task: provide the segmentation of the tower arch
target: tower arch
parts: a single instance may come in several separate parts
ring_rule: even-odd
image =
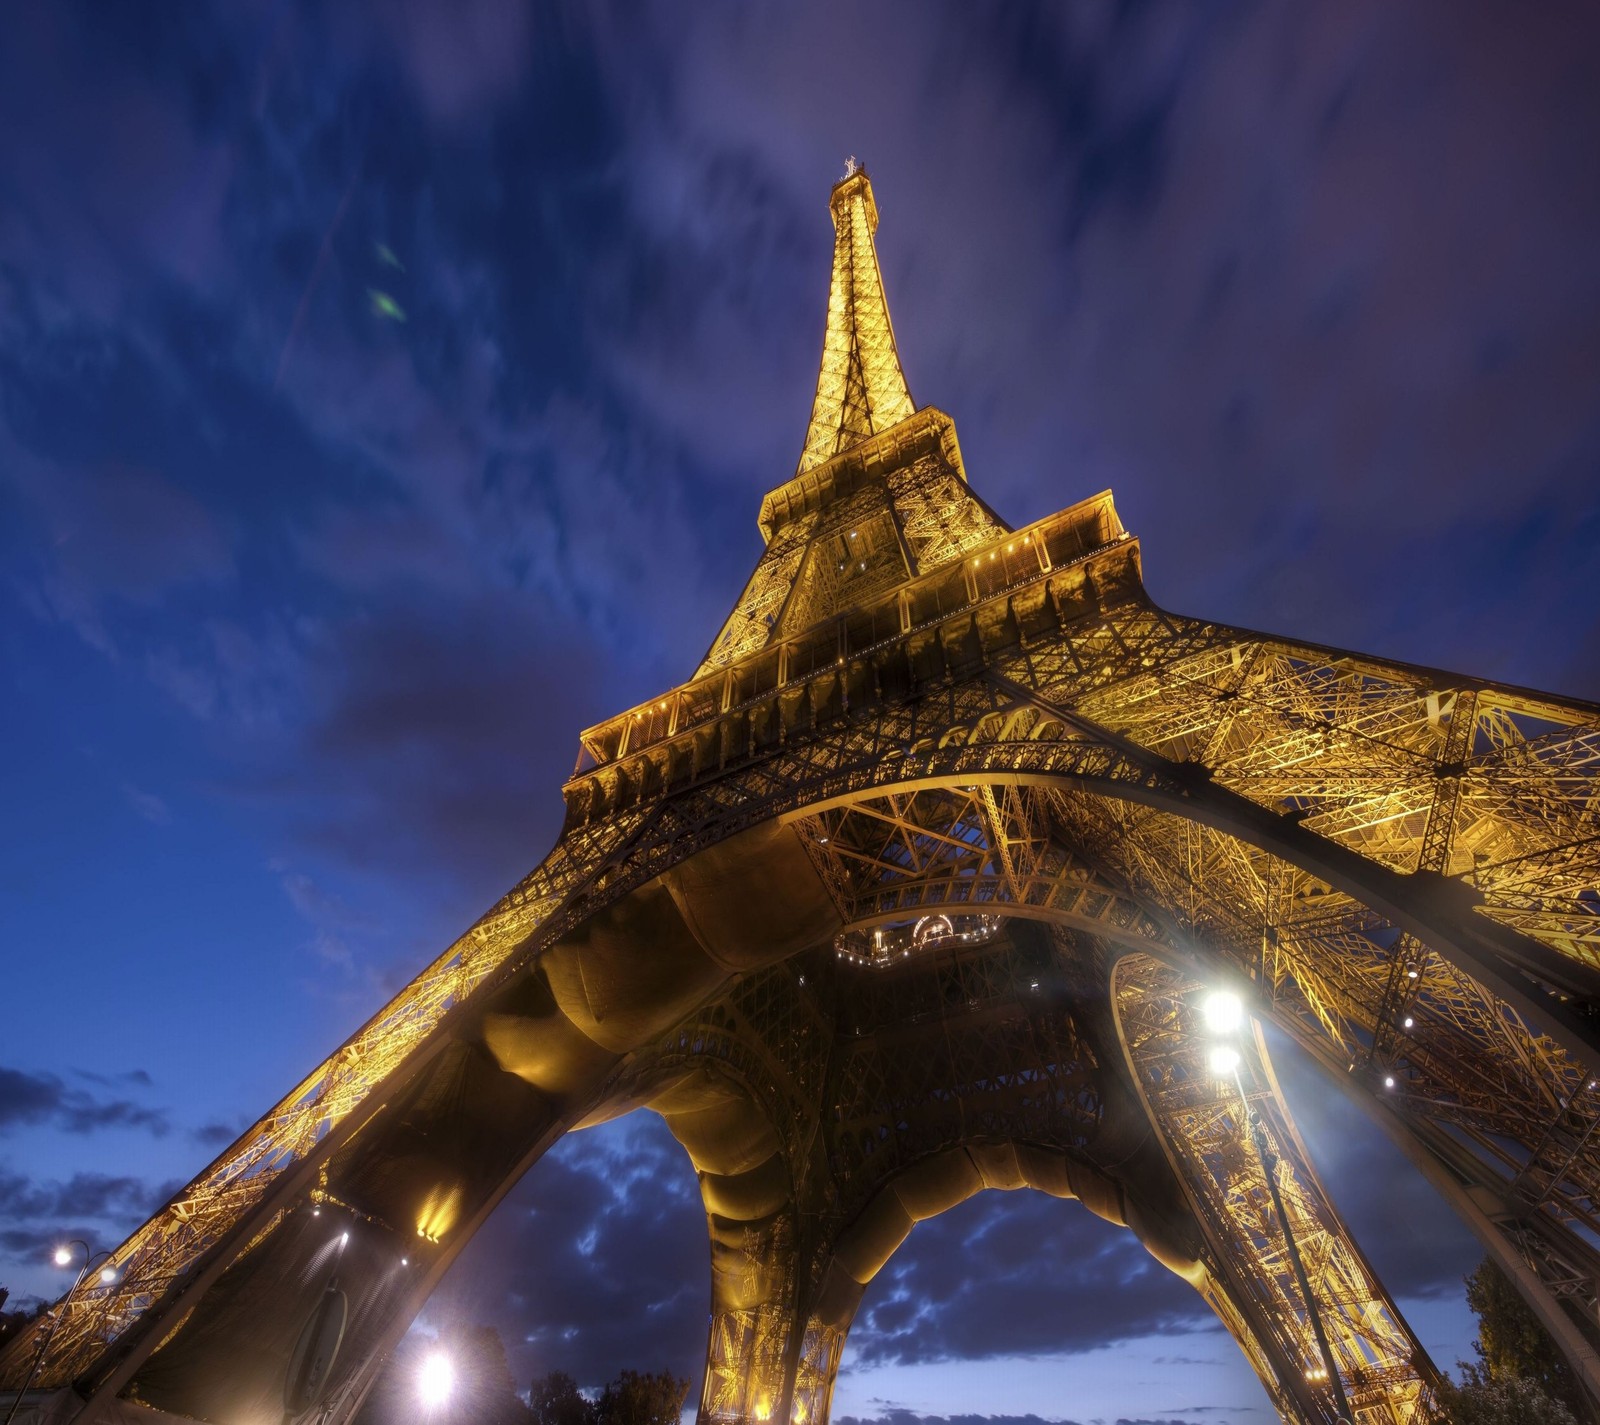
[[[1177,1022],[1168,975],[1219,971],[1360,1094],[1470,1216],[1600,1399],[1600,1262],[1584,1236],[1600,1228],[1600,854],[1600,710],[1592,705],[1177,615],[1145,593],[1139,547],[1106,492],[1013,530],[971,490],[951,417],[910,401],[877,266],[871,181],[853,171],[831,195],[836,242],[823,366],[799,468],[761,502],[762,558],[690,681],[583,732],[560,840],[538,867],[117,1249],[114,1284],[89,1283],[65,1302],[36,1379],[78,1397],[86,1424],[144,1402],[199,1419],[275,1412],[298,1336],[335,1264],[356,1307],[339,1358],[300,1417],[337,1425],[352,1413],[375,1360],[507,1189],[563,1133],[600,1114],[659,1099],[701,1156],[712,1223],[778,1222],[783,1159],[794,1222],[754,1250],[793,1260],[792,1289],[764,1286],[729,1311],[782,1307],[781,1348],[729,1346],[738,1386],[777,1379],[776,1413],[829,1379],[846,1297],[827,1245],[858,1219],[889,1241],[906,1211],[874,1186],[948,1152],[1067,1142],[1159,1220],[1199,1222],[1197,1253],[1271,1373],[1292,1415],[1327,1419],[1327,1399],[1298,1380],[1293,1301],[1271,1266],[1260,1204],[1219,1195],[1186,1155],[1200,1132],[1147,1077],[1116,997],[1137,984]],[[0,1378],[19,1385],[44,1339],[36,1333],[0,1357]],[[929,1056],[878,1052],[938,1024],[945,1048]],[[1307,1178],[1305,1220],[1331,1242],[1342,1235]],[[1271,1138],[1280,1164],[1304,1158],[1282,1106]],[[1249,1266],[1226,1270],[1218,1243],[1250,1235]],[[1358,1386],[1355,1356],[1333,1352],[1323,1366]],[[327,1253],[334,1217],[349,1251]]]

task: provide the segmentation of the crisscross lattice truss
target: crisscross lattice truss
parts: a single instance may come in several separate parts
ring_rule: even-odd
[[[1278,1187],[1352,1408],[1361,1422],[1402,1422],[1427,1418],[1433,1404],[1436,1373],[1335,1213],[1287,1114],[1260,1037],[1247,1050],[1239,1077],[1220,1081],[1205,1066],[1207,1038],[1195,1007],[1210,986],[1149,956],[1125,956],[1116,967],[1111,990],[1123,1037],[1142,1097],[1183,1179],[1204,1202],[1203,1218],[1217,1238],[1212,1248],[1233,1273],[1281,1358],[1293,1361],[1314,1391],[1327,1372],[1288,1258],[1284,1227],[1275,1212],[1264,1174],[1267,1169],[1244,1123],[1246,1111],[1257,1115],[1273,1150]],[[1248,1331],[1234,1328],[1248,1354],[1257,1343]],[[1223,1321],[1229,1321],[1232,1302],[1214,1302]],[[1256,1369],[1270,1382],[1264,1362]]]
[[[799,468],[802,472],[823,463],[857,443],[910,417],[915,411],[900,364],[873,240],[878,220],[874,197],[865,172],[857,172],[835,187],[829,203],[835,226],[836,241],[823,350],[816,394]]]
[[[1573,999],[1592,981],[1595,958],[1595,711],[1164,615],[1102,566],[1109,553],[1060,570],[1026,570],[948,618],[880,642],[763,696],[730,706],[601,764],[572,784],[570,825],[554,857],[117,1254],[126,1276],[109,1301],[72,1314],[60,1333],[62,1370],[79,1370],[199,1260],[262,1228],[261,1217],[387,1076],[404,1066],[457,1004],[592,908],[736,830],[794,810],[840,832],[841,852],[825,870],[850,922],[882,920],[935,904],[1083,916],[1085,925],[1155,916],[1255,980],[1273,1013],[1331,1066],[1357,1065],[1365,1085],[1398,1080],[1383,1101],[1460,1181],[1498,1193],[1497,1224],[1543,1280],[1595,1317],[1594,1254],[1577,1230],[1594,1222],[1594,1115]],[[958,843],[962,870],[940,861],[945,890],[891,867],[930,869],[929,845]],[[903,805],[940,807],[915,834],[891,825]],[[857,810],[847,804],[899,787],[905,800]],[[879,846],[850,828],[867,821],[887,827]],[[1084,587],[1099,572],[1094,616],[1083,617]],[[1049,786],[1046,809],[1020,792]],[[1426,844],[1441,870],[1420,873]]]
[[[1039,926],[1136,961],[1117,993],[1133,1070],[1167,1150],[1151,1177],[1179,1182],[1210,1245],[1201,1285],[1292,1415],[1327,1420],[1328,1400],[1306,1384],[1304,1320],[1232,1106],[1183,1067],[1184,985],[1223,974],[1366,1104],[1480,1234],[1600,1399],[1600,1027],[1600,708],[1169,614],[1145,595],[1138,552],[1106,493],[1013,532],[970,492],[949,417],[910,408],[871,242],[876,213],[864,174],[835,189],[835,266],[823,363],[800,470],[762,504],[765,555],[694,678],[583,733],[560,841],[539,867],[116,1251],[114,1286],[91,1285],[66,1302],[38,1378],[106,1402],[178,1359],[203,1359],[221,1300],[248,1327],[256,1280],[296,1281],[309,1204],[340,1204],[377,1237],[412,1230],[357,1201],[400,1142],[465,1156],[466,1082],[514,1107],[527,1140],[493,1154],[494,1130],[473,1120],[482,1182],[458,1172],[456,1227],[405,1239],[414,1270],[365,1282],[360,1357],[328,1385],[327,1420],[348,1419],[378,1358],[515,1175],[639,1066],[643,1049],[584,999],[582,967],[557,986],[551,963],[594,951],[609,966],[604,995],[672,1006],[654,1062],[708,1060],[764,1089],[782,1180],[823,1195],[770,1213],[765,1237],[717,1239],[721,1261],[793,1256],[753,1297],[716,1305],[707,1408],[713,1418],[818,1418],[870,1258],[843,1286],[805,1246],[820,1224],[849,1236],[848,1180],[896,1158],[820,1126],[821,1085],[869,1084],[851,1113],[893,1137],[885,1095],[924,1105],[927,1142],[942,1141],[947,1096],[995,1088],[974,1110],[1000,1139],[1037,1111],[1057,1157],[1028,1160],[1020,1145],[965,1144],[968,1187],[1039,1183],[1066,1196],[1108,1191],[1068,1172],[1094,1146],[1067,1109],[1106,1067],[1008,981],[972,994],[971,1018],[941,989],[939,1021],[952,1035],[948,1082],[893,1087],[883,1061],[821,1052],[842,1023],[792,993],[773,966],[708,956],[702,1003],[657,978],[661,939],[620,929],[646,900],[682,945],[699,944],[674,879],[759,841],[737,894],[752,902],[799,881],[828,923],[822,964],[861,987],[849,1003],[913,997],[919,955],[981,980]],[[1254,1088],[1285,1168],[1283,1194],[1337,1322],[1339,1375],[1353,1400],[1388,1383],[1407,1410],[1424,1402],[1429,1373],[1322,1193],[1260,1062]],[[513,1071],[486,1046],[489,1008],[526,989],[527,1069]],[[0,1376],[13,1385],[26,1375],[43,1329],[0,1358]],[[1111,1005],[1106,976],[1073,1003]],[[259,1399],[278,1389],[264,1364],[252,1379]],[[980,1074],[984,1054],[1008,1060],[1005,1074]],[[540,1083],[557,1058],[565,1088]]]

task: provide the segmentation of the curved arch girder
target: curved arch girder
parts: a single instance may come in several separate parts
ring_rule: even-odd
[[[810,676],[804,699],[731,706],[572,784],[568,829],[547,862],[117,1252],[122,1279],[102,1307],[99,1332],[64,1327],[48,1368],[60,1379],[91,1367],[101,1390],[118,1388],[150,1332],[139,1321],[180,1313],[363,1120],[375,1089],[391,1091],[428,1060],[431,1043],[476,1000],[590,912],[716,841],[778,814],[898,783],[1050,777],[1218,824],[1321,873],[1546,1022],[1578,1058],[1594,1057],[1594,1034],[1539,983],[1594,987],[1594,858],[1596,715],[1594,708],[1164,615],[1136,593],[1100,599],[1091,619],[1069,619],[1048,579],[1025,597],[997,599]]]
[[[1259,1035],[1238,1045],[1243,1057],[1237,1080],[1219,1079],[1206,1066],[1208,1043],[1196,1003],[1208,987],[1150,955],[1132,953],[1119,957],[1112,971],[1112,998],[1125,1051],[1144,1104],[1207,1232],[1212,1270],[1233,1286],[1235,1299],[1247,1300],[1271,1369],[1246,1346],[1270,1394],[1295,1404],[1303,1420],[1334,1422],[1342,1415],[1291,1254],[1299,1251],[1343,1393],[1361,1425],[1408,1425],[1434,1417],[1438,1373],[1347,1231],[1324,1191],[1287,1112]],[[1245,1114],[1256,1119],[1254,1133],[1271,1144],[1271,1158],[1253,1142]],[[1276,1199],[1267,1184],[1268,1172],[1276,1178]],[[1238,1328],[1225,1312],[1218,1312],[1231,1331]]]
[[[1578,1302],[1579,1321],[1594,1321],[1597,1259],[1570,1224],[1595,1228],[1592,1205],[1600,1179],[1589,1141],[1594,1120],[1589,1081],[1564,1051],[1441,956],[1404,956],[1405,935],[1360,902],[1257,846],[1168,812],[1089,792],[959,785],[892,794],[835,807],[796,822],[847,923],[840,951],[873,965],[873,951],[897,946],[895,922],[934,914],[1019,914],[1088,930],[1103,940],[1229,976],[1301,1043],[1343,1089],[1354,1091],[1434,1174],[1443,1172],[1446,1194],[1510,1270],[1585,1379],[1597,1381],[1593,1349],[1565,1315],[1561,1301]],[[1403,1014],[1394,1014],[1394,981],[1404,976]],[[1469,1183],[1478,1205],[1458,1191]]]

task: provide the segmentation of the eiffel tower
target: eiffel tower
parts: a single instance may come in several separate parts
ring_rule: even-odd
[[[1600,1069],[1600,707],[1164,612],[1143,589],[1139,547],[1105,492],[1016,530],[970,489],[951,417],[908,394],[873,245],[878,218],[869,177],[853,166],[829,197],[836,240],[820,375],[798,470],[761,502],[765,552],[690,680],[583,733],[558,844],[536,869],[114,1253],[114,1282],[90,1278],[0,1364],[59,1420],[347,1421],[431,1290],[508,1190],[564,1132],[644,1106],[660,1113],[694,1162],[706,1209],[713,1276],[702,1422],[825,1422],[842,1347],[865,1289],[915,1224],[984,1189],[1039,1188],[1123,1225],[1216,1311],[1286,1421],[1410,1422],[1432,1417],[1438,1374],[1332,1205],[1278,1090],[1261,1027],[1288,1037],[1371,1116],[1470,1226],[1599,1397]],[[1244,1010],[1221,1061],[1208,1004]]]

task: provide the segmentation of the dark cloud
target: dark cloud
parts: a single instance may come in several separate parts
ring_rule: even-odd
[[[238,1137],[241,1130],[225,1122],[211,1122],[192,1130],[190,1135],[193,1141],[204,1147],[218,1149],[229,1145]]]
[[[499,596],[441,613],[427,608],[356,622],[336,633],[318,657],[309,682],[314,711],[289,767],[275,767],[265,790],[289,803],[295,834],[303,847],[376,874],[392,875],[404,867],[457,878],[485,898],[529,869],[553,841],[562,816],[558,787],[572,769],[571,728],[599,719],[606,673],[594,649],[569,635],[529,603]],[[324,907],[311,917],[344,928]]]
[[[457,1318],[491,1320],[505,1337],[519,1380],[556,1368],[598,1386],[624,1364],[671,1368],[697,1381],[705,1347],[709,1272],[703,1210],[688,1158],[655,1115],[639,1112],[620,1122],[566,1139],[517,1187],[451,1272],[427,1310],[430,1324]],[[1156,1333],[1174,1336],[1215,1332],[1218,1323],[1190,1287],[1155,1263],[1130,1234],[1094,1218],[1085,1208],[1031,1192],[984,1194],[917,1228],[869,1288],[850,1338],[845,1370],[948,1360],[1069,1355]]]
[[[98,1098],[86,1091],[68,1086],[59,1076],[0,1067],[0,1133],[31,1125],[49,1124],[75,1134],[86,1134],[109,1128],[138,1128],[159,1136],[166,1134],[170,1126],[167,1114],[123,1098]]]
[[[1062,1417],[1047,1420],[1035,1414],[1021,1415],[980,1415],[968,1414],[948,1416],[918,1414],[909,1410],[897,1409],[872,1417],[843,1416],[838,1419],[837,1425],[1079,1425],[1079,1422]]]
[[[8,1224],[0,1233],[0,1258],[25,1267],[42,1266],[59,1243],[76,1239],[85,1241],[95,1248],[110,1248],[177,1192],[182,1183],[173,1180],[156,1186],[136,1177],[80,1171],[65,1181],[34,1180],[0,1166],[0,1220]]]
[[[145,1088],[153,1087],[154,1080],[147,1070],[137,1069],[110,1074],[78,1068],[72,1071],[74,1076],[89,1082],[108,1087],[130,1085]]]
[[[552,1370],[565,1370],[586,1386],[601,1386],[622,1368],[671,1369],[698,1382],[704,1356],[710,1288],[709,1244],[697,1182],[687,1156],[655,1114],[636,1113],[624,1121],[569,1137],[547,1156],[496,1212],[495,1230],[472,1241],[427,1309],[428,1321],[487,1320],[499,1326],[519,1382]]]
[[[132,1177],[87,1173],[76,1174],[66,1183],[33,1183],[21,1176],[0,1170],[0,1213],[15,1220],[52,1217],[73,1219],[114,1217],[121,1218],[146,1213],[162,1199],[154,1197],[148,1184]]]
[[[1154,1261],[1131,1234],[1101,1221],[1082,1207],[1030,1191],[983,1194],[917,1227],[869,1287],[850,1337],[849,1362],[854,1369],[945,1360],[1071,1354],[1159,1333],[1175,1336],[1216,1330],[1216,1320],[1191,1288]]]
[[[842,1416],[836,1420],[835,1425],[1082,1425],[1079,1421],[1065,1417],[1042,1417],[1035,1414],[1021,1415],[980,1415],[976,1414],[926,1415],[903,1409],[895,1409],[873,1417]],[[1195,1425],[1195,1422],[1176,1417],[1157,1419],[1118,1417],[1114,1425]],[[1096,1421],[1093,1425],[1105,1425],[1104,1421]]]

